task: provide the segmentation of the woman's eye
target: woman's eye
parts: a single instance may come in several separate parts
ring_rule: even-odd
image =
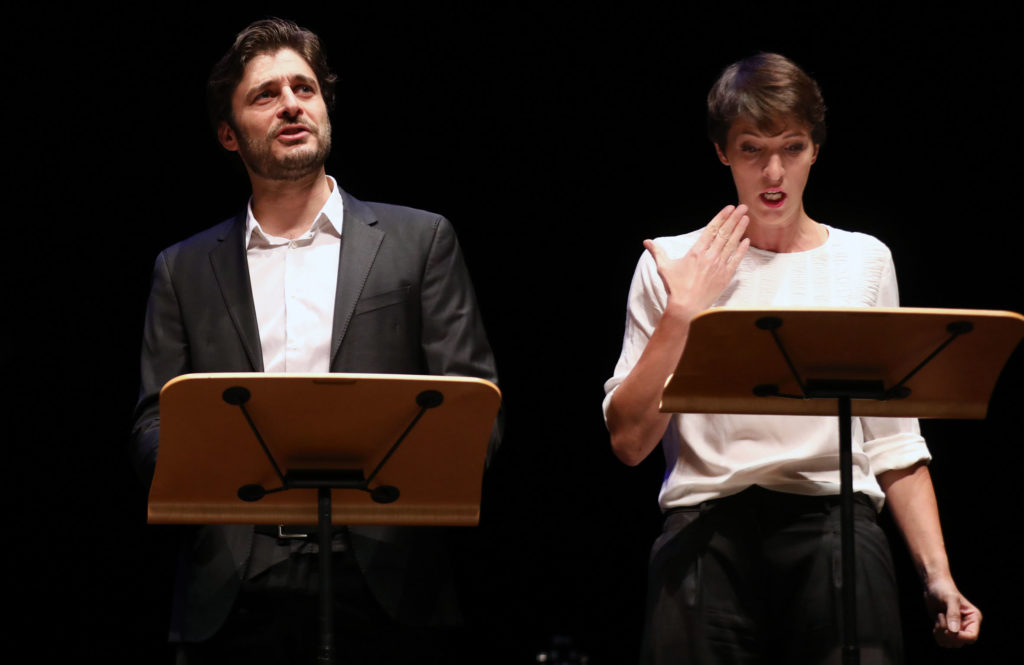
[[[791,144],[791,145],[787,146],[787,150],[790,152],[797,153],[801,152],[805,149],[805,145],[802,143]]]
[[[741,152],[750,153],[755,153],[759,150],[757,147],[749,144],[745,144],[740,146]]]

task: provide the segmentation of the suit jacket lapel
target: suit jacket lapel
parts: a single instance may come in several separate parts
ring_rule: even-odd
[[[372,210],[360,201],[352,197],[342,190],[341,194],[344,208],[344,216],[335,303],[331,351],[331,361],[332,365],[340,347],[385,233],[376,226],[377,222]]]
[[[255,372],[264,370],[258,327],[244,244],[245,224],[246,215],[243,211],[220,239],[220,243],[210,254],[210,260],[230,318],[233,323],[245,352]]]

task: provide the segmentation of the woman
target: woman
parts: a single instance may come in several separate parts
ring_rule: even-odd
[[[605,415],[614,452],[626,464],[637,465],[661,442],[668,466],[659,498],[666,525],[652,552],[644,661],[679,663],[772,662],[803,663],[838,662],[839,594],[833,583],[838,557],[838,442],[834,418],[659,413],[660,390],[683,353],[691,319],[710,306],[898,306],[898,292],[890,252],[879,240],[819,224],[804,211],[802,194],[825,137],[824,106],[817,84],[795,64],[778,54],[761,54],[728,66],[708,95],[709,133],[720,161],[731,169],[739,204],[725,207],[704,229],[680,236],[647,241],[630,290],[623,349],[613,377],[606,383]],[[915,419],[855,419],[854,480],[859,639],[863,663],[902,661],[895,580],[887,543],[874,518],[887,500],[922,576],[928,608],[935,617],[935,638],[945,646],[959,646],[976,640],[982,614],[958,592],[950,574],[927,464],[930,456]]]

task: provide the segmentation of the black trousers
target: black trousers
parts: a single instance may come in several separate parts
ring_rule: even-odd
[[[293,554],[289,559],[244,582],[232,612],[221,630],[205,643],[178,645],[177,665],[283,664],[315,664],[319,645],[318,554]],[[334,602],[336,657],[337,664],[441,664],[463,662],[461,629],[409,626],[396,621],[378,605],[350,551],[333,553]]]
[[[646,664],[788,664],[840,664],[841,587],[840,512],[838,497],[805,497],[752,487],[737,495],[690,508],[676,509],[667,513],[663,532],[654,545],[650,561],[647,620],[641,661]],[[874,507],[864,495],[856,495],[854,512],[858,634],[863,665],[902,663],[902,645],[896,583],[887,539],[877,524]]]

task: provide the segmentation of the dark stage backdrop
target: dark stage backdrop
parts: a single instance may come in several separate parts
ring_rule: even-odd
[[[235,213],[248,196],[245,175],[217,145],[206,124],[203,100],[205,76],[237,30],[262,15],[281,14],[319,32],[341,80],[329,171],[355,196],[424,208],[446,214],[459,232],[497,358],[508,418],[504,446],[486,478],[482,526],[465,532],[463,571],[482,662],[526,663],[556,635],[568,637],[597,664],[633,662],[640,634],[646,554],[660,523],[655,497],[664,465],[658,455],[632,470],[612,458],[601,416],[602,385],[618,357],[628,285],[644,238],[696,229],[735,197],[728,171],[718,163],[704,132],[704,95],[723,65],[759,50],[778,50],[799,62],[819,80],[829,107],[829,137],[806,190],[806,210],[821,222],[878,236],[894,251],[904,305],[1024,310],[1018,264],[1021,243],[1019,117],[1010,99],[1019,83],[1019,15],[969,10],[780,11],[780,7],[701,9],[655,4],[614,8],[439,3],[430,11],[374,2],[307,6],[251,4],[211,12],[210,5],[102,6],[11,19],[7,52],[9,168],[20,174],[10,185],[5,284],[13,302],[3,330],[3,370],[16,395],[5,399],[11,486],[6,597],[17,618],[4,629],[38,647],[40,661],[94,653],[107,662],[163,662],[175,529],[145,526],[145,499],[124,453],[137,384],[137,355],[152,262],[160,249]],[[949,550],[958,584],[986,613],[982,643],[956,654],[932,648],[917,582],[901,543],[893,542],[901,575],[908,656],[911,663],[994,663],[1016,640],[1016,598],[1023,581],[1016,549],[1024,359],[1019,351],[998,386],[987,422],[925,422]]]

